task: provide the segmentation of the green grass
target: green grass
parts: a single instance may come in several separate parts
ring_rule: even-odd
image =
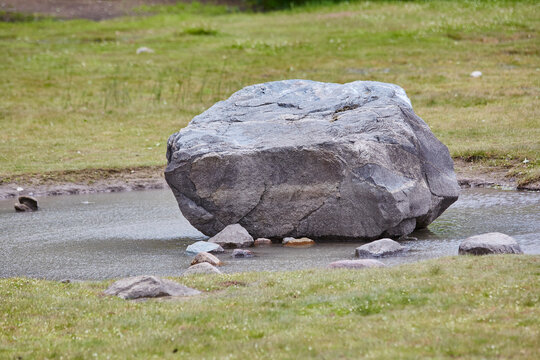
[[[156,16],[123,18],[99,22],[42,20],[36,22],[0,23],[0,127],[0,176],[52,171],[161,165],[165,163],[165,146],[168,136],[186,125],[193,116],[246,85],[288,78],[301,78],[334,82],[374,80],[399,84],[406,90],[416,111],[448,147],[455,158],[488,160],[497,165],[519,164],[527,157],[528,165],[511,166],[519,177],[530,179],[540,178],[540,130],[539,5],[533,2],[487,1],[380,2],[376,1],[302,7],[286,11],[266,13],[229,13],[225,7],[179,6],[168,8],[158,7]],[[142,46],[153,48],[156,53],[135,55],[136,49]],[[478,69],[485,75],[475,80],[468,75]]]
[[[110,282],[74,283],[69,284],[31,279],[0,279],[0,358],[11,359],[155,358],[256,359],[417,359],[421,358],[454,359],[536,359],[540,345],[540,282],[540,258],[536,256],[511,256],[453,257],[383,269],[344,271],[315,270],[271,273],[244,273],[229,275],[205,275],[174,279],[205,292],[202,296],[178,300],[132,302],[100,295]]]

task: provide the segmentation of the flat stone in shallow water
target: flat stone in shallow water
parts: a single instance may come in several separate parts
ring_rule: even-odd
[[[153,276],[138,276],[119,280],[112,284],[108,289],[104,291],[104,295],[113,295],[125,299],[151,298],[169,296],[191,296],[200,294],[200,291],[182,285],[173,281]]]
[[[360,260],[341,260],[330,263],[327,267],[331,269],[358,269],[378,267],[385,267],[385,264],[377,260],[371,259],[362,259]]]
[[[258,239],[254,240],[254,246],[265,246],[272,245],[272,241],[270,239],[264,238],[256,238]]]
[[[335,239],[356,238],[372,239],[405,235],[417,228],[426,227],[458,198],[459,188],[448,149],[433,135],[426,123],[415,114],[404,90],[396,85],[368,81],[343,84],[324,83],[305,80],[285,80],[246,87],[194,118],[189,125],[169,138],[167,152],[168,165],[164,173],[183,214],[193,226],[208,236],[213,236],[230,224],[240,223],[254,237],[281,238],[285,236]]]
[[[282,244],[286,247],[309,247],[315,245],[315,242],[311,239],[304,237],[296,239],[297,238],[288,237],[284,238]]]
[[[196,255],[202,252],[213,253],[222,253],[225,251],[224,250],[221,246],[217,244],[204,241],[198,241],[186,247],[186,254],[191,255]]]
[[[394,240],[385,238],[386,239],[382,239],[374,241],[356,248],[355,253],[356,257],[381,257],[385,256],[394,255],[405,250],[405,247],[404,247]]]
[[[519,245],[515,239],[503,233],[493,232],[470,237],[464,240],[460,243],[458,251],[459,255],[477,255],[500,254],[521,254],[523,253]]]

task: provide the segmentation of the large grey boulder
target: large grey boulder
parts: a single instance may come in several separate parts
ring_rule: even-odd
[[[153,276],[137,276],[119,280],[112,284],[108,289],[104,291],[104,295],[114,295],[126,299],[149,298],[168,296],[191,296],[200,294],[200,291],[190,288],[170,280],[160,278]]]
[[[521,254],[523,253],[519,245],[515,239],[505,234],[496,232],[477,235],[467,238],[460,243],[458,251],[459,255],[476,255],[499,254]]]
[[[401,245],[397,242],[391,239],[384,238],[386,239],[380,239],[361,246],[355,249],[355,256],[360,258],[371,257],[380,257],[392,255],[404,251],[405,247]]]
[[[249,247],[253,245],[254,241],[253,237],[249,234],[245,228],[238,224],[235,224],[227,226],[221,231],[217,234],[208,240],[209,243],[214,243],[219,245],[224,248],[240,248]]]
[[[459,188],[448,149],[433,134],[425,122],[415,114],[404,90],[396,85],[374,82],[354,82],[346,84],[325,83],[303,80],[285,80],[246,87],[194,118],[189,125],[169,138],[165,176],[177,200],[182,213],[195,227],[208,236],[213,236],[230,224],[240,223],[252,236],[272,238],[294,237],[327,238],[356,238],[371,239],[404,235],[428,225],[458,198]]]

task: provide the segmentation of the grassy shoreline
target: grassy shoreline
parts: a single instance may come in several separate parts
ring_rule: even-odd
[[[395,83],[407,90],[416,111],[449,148],[453,157],[505,168],[523,183],[538,181],[540,177],[539,51],[537,14],[540,5],[528,1],[496,2],[445,1],[425,2],[386,2],[382,1],[303,7],[289,11],[255,14],[208,10],[204,7],[191,11],[179,10],[148,17],[127,17],[98,22],[79,20],[0,23],[0,47],[5,59],[0,65],[0,127],[0,177],[68,171],[83,171],[94,168],[109,169],[156,166],[163,164],[167,137],[185,126],[193,116],[246,85],[287,78],[307,78],[320,81],[341,82],[372,80]],[[140,46],[152,47],[156,53],[135,54]],[[475,79],[468,75],[475,70],[483,71],[483,76]]]
[[[500,358],[533,359],[539,348],[540,330],[539,284],[540,256],[465,256],[444,258],[387,268],[356,271],[313,270],[269,273],[245,273],[195,276],[172,279],[205,292],[202,296],[177,300],[154,300],[143,302],[132,302],[100,295],[110,282],[77,282],[66,284],[51,281],[17,278],[0,280],[0,314],[0,358],[152,358],[223,358],[234,359],[353,358],[402,359],[425,358],[461,358],[465,359]]]

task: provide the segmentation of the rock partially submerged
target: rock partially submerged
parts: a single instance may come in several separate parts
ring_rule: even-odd
[[[190,266],[189,268],[185,270],[183,274],[184,276],[196,274],[221,274],[222,272],[214,266],[209,263],[205,262],[201,263],[200,263]]]
[[[519,245],[515,239],[505,234],[496,232],[477,235],[467,238],[460,243],[458,251],[459,255],[477,255],[500,254],[521,254],[523,253]]]
[[[231,255],[234,258],[249,258],[254,256],[254,255],[250,250],[242,249],[234,249]]]
[[[18,212],[29,212],[36,211],[39,209],[37,199],[31,196],[19,196],[18,199],[19,203],[14,204],[15,210]]]
[[[270,239],[264,238],[256,238],[258,239],[254,240],[254,246],[267,246],[272,245],[272,241]]]
[[[214,266],[221,266],[222,262],[215,256],[209,253],[205,252],[199,252],[193,259],[191,263],[191,265],[193,265],[206,262]]]
[[[282,244],[287,247],[309,247],[314,245],[315,243],[313,240],[306,237],[299,238],[287,237],[283,239]]]
[[[405,247],[401,245],[397,242],[391,239],[386,238],[374,241],[356,248],[355,252],[355,256],[363,258],[368,257],[381,257],[385,256],[394,255],[405,250]]]
[[[189,255],[196,255],[202,252],[213,253],[222,253],[225,251],[224,250],[221,246],[217,244],[204,241],[199,241],[189,245],[186,249],[186,254]]]
[[[165,175],[183,214],[195,227],[208,236],[213,236],[230,224],[240,223],[254,237],[281,238],[288,236],[318,238],[353,238],[372,239],[405,235],[417,228],[426,227],[458,198],[459,188],[448,149],[434,136],[425,122],[415,114],[403,89],[395,85],[368,81],[343,84],[324,83],[304,80],[287,80],[254,85],[243,89],[194,118],[189,125],[169,138],[167,153],[168,164]]]
[[[249,234],[245,228],[238,224],[234,224],[226,227],[221,231],[217,234],[208,240],[209,243],[214,243],[219,245],[225,248],[243,248],[252,246],[254,242],[253,237]]]
[[[358,260],[341,260],[330,263],[327,267],[331,269],[360,269],[378,267],[385,267],[385,264],[377,260],[371,259],[360,259]]]
[[[168,296],[191,296],[200,294],[200,291],[182,285],[173,281],[153,276],[137,276],[119,280],[112,284],[108,289],[104,291],[104,295],[110,295],[117,296],[124,299],[153,298]]]

